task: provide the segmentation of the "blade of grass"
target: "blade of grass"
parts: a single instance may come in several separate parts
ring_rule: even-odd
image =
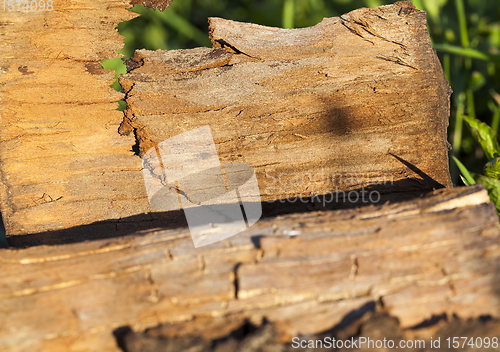
[[[463,176],[462,179],[467,186],[472,185],[474,185],[476,182],[467,169],[455,156],[451,157],[453,158],[456,164],[461,172]],[[465,177],[465,181],[464,179]]]
[[[282,24],[283,28],[285,28],[289,29],[294,28],[295,3],[294,0],[284,0],[282,14]]]
[[[467,111],[468,111],[467,115],[468,117],[476,119],[475,106],[474,101],[474,97],[473,93],[471,89],[467,89],[466,93],[467,95]]]
[[[496,63],[500,63],[500,55],[496,55],[488,53],[482,52],[478,50],[470,48],[464,48],[452,45],[446,44],[433,44],[434,49],[438,51],[452,54],[459,55],[466,57],[488,61],[491,61]]]
[[[492,100],[488,101],[488,106],[490,110],[491,110],[493,114],[491,126],[492,130],[496,132],[498,135],[498,130],[500,119],[500,109]]]
[[[470,116],[464,115],[462,116],[467,122],[472,130],[472,134],[477,142],[480,144],[488,160],[491,160],[496,157],[500,156],[500,146],[496,138],[494,131],[486,124]]]
[[[459,22],[460,32],[461,41],[463,49],[464,48],[468,48],[469,46],[469,41],[467,27],[467,23],[464,6],[463,1],[464,0],[456,0],[455,2],[456,6],[457,14]]]
[[[465,92],[460,92],[457,104],[455,124],[454,128],[453,137],[453,154],[458,155],[460,151],[461,147],[462,138],[463,124],[463,118],[465,106]]]
[[[468,186],[472,185],[461,175],[459,175],[460,178],[464,184],[464,185]]]
[[[451,85],[451,81],[450,68],[451,67],[450,62],[450,56],[449,54],[445,54],[444,56],[443,54],[443,66],[445,77],[449,84]]]
[[[212,46],[207,34],[203,32],[199,29],[193,25],[187,20],[170,9],[169,11],[159,12],[158,18],[163,22],[174,29],[181,34],[194,41],[198,44],[202,46],[210,47]]]

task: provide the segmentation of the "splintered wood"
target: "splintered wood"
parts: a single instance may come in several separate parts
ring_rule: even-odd
[[[0,350],[8,352],[103,351],[120,351],[113,336],[113,330],[126,326],[137,332],[164,323],[176,323],[171,333],[181,336],[194,336],[212,339],[224,337],[245,320],[257,326],[265,319],[274,325],[277,337],[288,344],[294,336],[320,333],[334,327],[353,313],[368,306],[398,318],[402,329],[417,326],[428,319],[445,313],[450,317],[455,314],[464,319],[487,315],[500,316],[499,294],[500,234],[495,208],[481,185],[468,188],[452,188],[436,191],[430,196],[414,201],[359,209],[295,214],[261,220],[247,231],[220,242],[196,250],[186,229],[141,233],[134,236],[53,247],[43,246],[22,250],[0,251]]]
[[[62,5],[55,1],[53,11],[25,12],[5,12],[0,20],[2,38],[0,88],[0,162],[1,184],[0,204],[9,240],[15,235],[38,234],[34,243],[56,243],[59,236],[46,233],[81,226],[78,240],[133,232],[137,228],[164,225],[149,204],[142,174],[141,155],[154,145],[178,134],[206,125],[210,126],[221,161],[246,163],[255,169],[263,201],[316,195],[368,188],[379,192],[369,202],[399,200],[434,189],[451,185],[448,170],[446,131],[448,114],[449,90],[427,32],[424,12],[416,10],[410,2],[354,11],[337,18],[327,18],[314,27],[288,30],[235,22],[214,18],[210,19],[210,37],[215,47],[165,52],[138,51],[128,65],[133,70],[120,78],[126,90],[128,108],[125,117],[116,108],[121,95],[108,88],[114,76],[100,67],[100,60],[114,57],[123,40],[114,29],[118,23],[136,15],[125,10],[130,5],[123,1],[69,0]],[[171,1],[141,1],[147,5],[164,9]],[[77,239],[68,234],[61,242]]]

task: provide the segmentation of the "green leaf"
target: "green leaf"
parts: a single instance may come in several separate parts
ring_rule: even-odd
[[[497,180],[500,179],[500,158],[496,157],[495,158],[486,164],[484,168],[484,174],[489,177],[493,178]]]
[[[462,180],[464,181],[464,184],[468,186],[476,183],[474,179],[471,175],[467,169],[457,158],[453,156],[453,158],[458,167],[461,172],[463,176]],[[465,177],[465,181],[464,179]]]
[[[496,205],[497,211],[500,215],[500,181],[493,179],[493,178],[477,174],[474,174],[474,178],[477,182],[481,182],[486,189],[487,189],[490,200]]]
[[[496,157],[500,155],[500,147],[497,140],[494,132],[489,126],[482,122],[476,119],[469,116],[463,115],[463,117],[471,127],[472,133],[476,140],[481,146],[488,160],[491,160]]]

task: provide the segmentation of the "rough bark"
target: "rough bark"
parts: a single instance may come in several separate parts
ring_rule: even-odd
[[[450,318],[455,314],[464,319],[488,315],[498,318],[500,311],[498,277],[500,265],[500,233],[495,208],[480,185],[468,188],[455,188],[436,191],[431,195],[414,201],[357,209],[295,214],[263,219],[246,231],[221,242],[195,249],[187,229],[149,231],[128,237],[52,247],[44,246],[21,250],[0,250],[0,350],[5,351],[119,351],[112,331],[118,334],[126,326],[137,332],[166,323],[168,336],[214,339],[223,337],[238,329],[244,321],[258,328],[264,320],[272,324],[276,337],[283,343],[298,335],[313,335],[344,325],[368,311],[384,311],[399,320],[401,328],[424,327],[428,319],[445,314]]]

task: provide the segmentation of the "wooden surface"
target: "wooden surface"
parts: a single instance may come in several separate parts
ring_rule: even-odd
[[[446,128],[448,124],[450,91],[426,29],[425,13],[417,10],[408,1],[394,5],[356,10],[338,18],[326,18],[314,27],[290,30],[273,28],[215,18],[209,18],[210,37],[215,49],[199,48],[190,50],[158,51],[138,50],[130,63],[131,72],[120,76],[120,81],[126,92],[127,110],[120,132],[124,134],[135,133],[140,155],[169,138],[209,124],[222,163],[247,163],[255,169],[263,201],[299,196],[303,197],[375,186],[382,195],[433,189],[451,185],[448,171],[447,142]]]
[[[4,12],[0,24],[2,38],[0,86],[0,206],[10,244],[27,245],[71,242],[101,237],[110,237],[157,226],[177,226],[182,223],[176,214],[157,213],[149,205],[142,175],[140,154],[152,141],[157,142],[200,125],[210,124],[222,162],[240,161],[255,167],[263,199],[293,197],[298,190],[303,197],[317,193],[375,187],[381,195],[380,202],[404,198],[449,185],[446,130],[448,114],[449,89],[429,40],[424,12],[415,10],[409,2],[372,9],[361,9],[305,29],[285,30],[216,19],[210,20],[211,40],[223,48],[151,53],[140,50],[136,55],[135,70],[121,79],[127,89],[129,109],[125,121],[122,113],[115,110],[122,95],[108,87],[113,78],[112,73],[101,68],[100,60],[114,57],[124,43],[114,28],[118,23],[136,16],[124,9],[132,6],[125,1],[70,0],[48,12]],[[335,187],[327,182],[311,185],[307,174],[315,175],[320,172],[335,174]],[[266,184],[265,170],[275,179],[283,172],[283,186]],[[151,6],[168,5],[168,1],[144,1]],[[292,172],[299,172],[300,182],[296,183]],[[28,233],[31,237],[24,240],[15,238]]]
[[[41,232],[109,218],[120,218],[120,199],[128,197],[133,199],[134,194],[124,190],[130,178],[129,173],[134,171],[138,174],[139,167],[130,150],[134,140],[117,135],[117,129],[124,115],[117,110],[117,102],[124,96],[109,87],[114,77],[114,72],[102,69],[100,61],[119,56],[116,52],[123,47],[123,38],[115,29],[118,23],[138,16],[126,10],[130,5],[120,0],[92,0],[80,1],[70,0],[63,3],[54,0],[53,11],[21,12],[3,12],[0,21],[1,46],[0,55],[0,136],[1,210],[8,235]]]
[[[498,270],[500,262],[498,217],[482,186],[438,190],[433,195],[410,202],[348,210],[294,214],[261,220],[247,231],[218,243],[195,249],[187,229],[149,231],[128,237],[52,247],[43,246],[20,250],[0,250],[0,351],[119,351],[112,331],[127,326],[137,332],[162,324],[177,322],[177,336],[194,335],[212,338],[232,332],[244,319],[257,326],[265,319],[274,325],[279,341],[288,341],[298,334],[315,334],[333,328],[351,314],[368,309],[386,312],[400,321],[401,328],[415,327],[434,315],[455,314],[464,319],[486,315],[499,316],[500,308],[498,301]]]

